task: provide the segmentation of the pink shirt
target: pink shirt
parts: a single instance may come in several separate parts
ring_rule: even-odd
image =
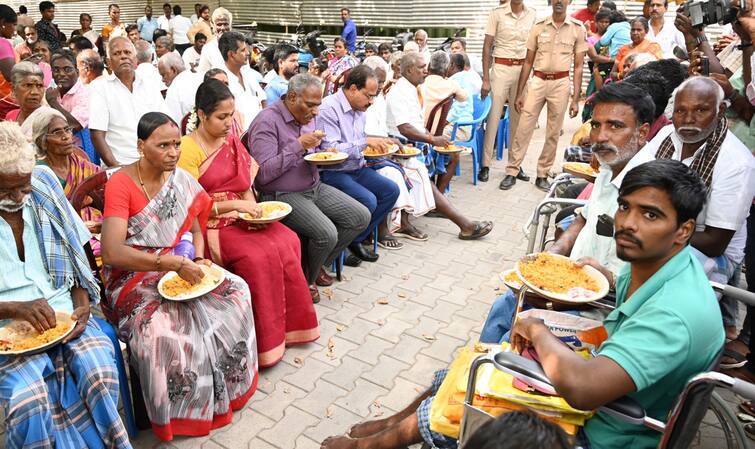
[[[74,116],[84,128],[88,127],[89,121],[89,89],[80,82],[78,79],[68,92],[62,95],[59,102],[62,107]]]
[[[10,58],[15,60],[16,55],[13,47],[10,41],[4,38],[0,38],[0,60]]]

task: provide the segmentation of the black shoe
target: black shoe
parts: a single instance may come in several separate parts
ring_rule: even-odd
[[[479,172],[478,175],[478,181],[483,182],[488,182],[489,178],[489,167],[481,167]]]
[[[530,181],[530,177],[527,175],[526,175],[524,171],[520,168],[518,173],[515,178],[524,182],[528,182]]]
[[[379,256],[373,252],[372,248],[368,248],[360,243],[351,243],[348,248],[355,256],[364,261],[371,262],[377,261]]]
[[[349,253],[345,256],[344,261],[344,265],[347,266],[353,267],[357,267],[361,264],[362,260],[358,257],[351,253]]]
[[[516,183],[516,179],[514,176],[510,175],[506,175],[500,183],[498,187],[502,190],[508,190],[512,188],[515,184]]]
[[[548,181],[546,177],[538,177],[535,182],[535,186],[539,189],[548,192],[550,189],[551,185]]]

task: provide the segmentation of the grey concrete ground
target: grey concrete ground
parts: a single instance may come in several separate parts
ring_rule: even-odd
[[[244,410],[236,413],[233,424],[200,438],[180,438],[168,443],[160,443],[150,431],[143,431],[133,443],[136,449],[168,448],[237,449],[315,449],[326,436],[343,433],[350,425],[363,420],[387,416],[404,407],[428,385],[436,369],[448,366],[457,348],[475,342],[489,306],[504,288],[498,274],[525,253],[526,243],[521,230],[523,224],[543,194],[531,184],[520,182],[509,192],[499,191],[498,183],[503,175],[504,161],[494,163],[490,182],[472,186],[471,161],[468,156],[463,163],[462,175],[454,180],[449,199],[470,218],[492,220],[496,224],[493,233],[479,241],[468,242],[457,239],[458,230],[451,222],[437,218],[421,218],[416,221],[419,228],[430,235],[430,241],[423,243],[404,241],[405,247],[399,251],[379,250],[380,261],[345,270],[346,280],[322,291],[322,301],[317,306],[322,336],[316,343],[288,350],[282,363],[260,373],[259,390]],[[723,447],[722,435],[715,425],[706,425],[694,444],[696,448],[715,449]],[[542,144],[545,120],[543,115],[523,168],[534,175],[535,162]],[[569,120],[565,126],[560,147],[566,144],[579,124],[578,120]],[[729,395],[733,407],[737,400]]]

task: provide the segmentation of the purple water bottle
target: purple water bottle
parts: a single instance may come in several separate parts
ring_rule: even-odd
[[[173,250],[173,254],[177,256],[183,256],[190,260],[193,260],[195,256],[195,249],[193,243],[192,244],[193,237],[192,233],[187,231],[182,235],[181,239],[178,243]]]

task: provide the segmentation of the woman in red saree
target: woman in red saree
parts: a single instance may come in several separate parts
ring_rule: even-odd
[[[201,229],[212,207],[211,199],[191,175],[176,166],[180,152],[178,126],[164,113],[150,112],[141,117],[137,130],[140,160],[121,169],[110,178],[106,186],[104,220],[102,232],[102,254],[108,302],[102,307],[109,320],[116,325],[120,339],[128,343],[132,364],[138,372],[152,429],[161,440],[170,440],[176,435],[200,436],[232,422],[233,411],[241,409],[256,390],[258,377],[255,332],[249,289],[243,279],[225,271],[225,280],[210,292],[192,300],[178,302],[163,300],[157,289],[158,282],[167,271],[175,271],[183,279],[195,285],[204,276],[200,266],[211,263],[200,257],[191,260],[171,253],[185,232],[191,231],[196,254],[204,254],[204,242]]]
[[[248,283],[252,296],[260,367],[269,367],[281,360],[286,346],[314,341],[319,337],[319,328],[312,297],[301,267],[300,243],[296,234],[281,223],[252,226],[237,217],[244,212],[259,216],[260,212],[251,189],[258,167],[240,141],[237,124],[233,119],[235,107],[233,96],[227,86],[214,78],[200,85],[196,97],[198,125],[191,134],[182,138],[178,166],[192,174],[212,197],[214,202],[206,233],[207,248],[205,252],[217,264],[240,276]]]

